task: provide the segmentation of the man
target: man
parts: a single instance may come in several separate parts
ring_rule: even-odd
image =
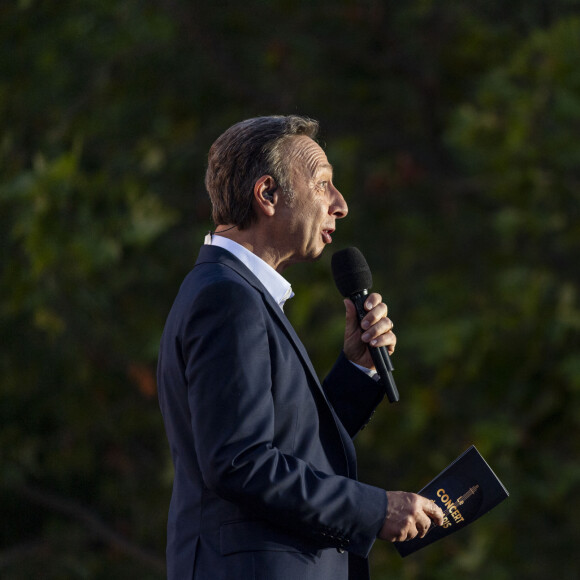
[[[185,279],[169,315],[161,343],[158,373],[160,402],[176,471],[168,521],[168,577],[173,580],[197,579],[212,580],[356,580],[368,578],[367,556],[376,537],[394,542],[424,535],[432,523],[442,524],[442,511],[429,501],[409,492],[390,492],[356,481],[356,460],[352,439],[369,418],[384,395],[375,379],[368,345],[387,347],[392,354],[397,340],[379,294],[371,294],[365,304],[368,312],[360,325],[351,301],[345,301],[346,317],[344,348],[330,374],[321,386],[305,350],[283,312],[284,301],[292,295],[289,283],[279,274],[294,262],[316,260],[331,241],[337,220],[347,216],[347,204],[332,182],[332,168],[320,146],[314,141],[318,126],[314,120],[291,116],[255,118],[236,124],[219,137],[210,149],[206,179],[216,230],[207,236],[194,268]]]

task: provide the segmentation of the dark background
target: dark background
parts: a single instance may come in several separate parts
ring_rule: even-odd
[[[207,150],[215,138],[232,123],[255,115],[301,113],[321,120],[323,145],[335,170],[335,181],[350,205],[350,216],[339,224],[332,249],[355,244],[364,252],[396,324],[398,347],[393,360],[402,402],[383,406],[358,440],[362,480],[390,489],[416,490],[472,443],[476,445],[509,489],[512,497],[474,525],[403,561],[389,544],[378,542],[371,553],[374,579],[576,579],[579,530],[580,314],[580,2],[573,0],[380,1],[376,0],[246,0],[242,2],[167,0],[19,0],[0,3],[0,575],[5,579],[160,579],[164,574],[165,524],[173,471],[156,398],[155,369],[158,343],[164,320],[181,280],[193,264],[204,234],[212,227],[203,180]],[[322,376],[341,346],[344,307],[331,279],[329,249],[319,262],[286,271],[296,293],[286,310]]]

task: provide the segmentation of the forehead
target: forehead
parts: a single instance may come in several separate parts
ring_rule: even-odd
[[[299,136],[294,139],[291,146],[290,157],[291,164],[300,167],[305,168],[310,175],[314,175],[319,172],[325,170],[332,172],[332,168],[323,149],[314,141],[310,138],[305,136]]]

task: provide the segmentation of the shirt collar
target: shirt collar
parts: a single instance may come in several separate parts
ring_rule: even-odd
[[[290,283],[267,263],[243,246],[225,237],[208,233],[205,237],[204,243],[207,245],[212,245],[220,247],[230,252],[238,259],[259,279],[266,289],[282,310],[286,301],[294,296]]]

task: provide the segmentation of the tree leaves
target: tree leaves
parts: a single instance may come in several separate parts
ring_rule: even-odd
[[[0,565],[2,577],[159,577],[172,470],[155,395],[154,373],[159,336],[171,301],[211,223],[203,176],[208,146],[229,124],[256,114],[299,112],[321,119],[324,144],[351,213],[338,227],[335,244],[360,246],[373,270],[376,290],[385,296],[400,339],[393,360],[402,403],[382,408],[358,439],[361,478],[389,489],[417,489],[469,444],[476,443],[512,492],[510,500],[470,529],[402,563],[384,543],[373,548],[374,578],[514,578],[574,577],[567,563],[579,530],[568,514],[578,511],[578,440],[580,365],[577,349],[580,320],[578,264],[580,240],[579,209],[580,26],[577,1],[435,3],[329,2],[291,4],[254,0],[244,3],[85,1],[4,3],[0,9],[0,177],[0,437],[2,518]],[[342,341],[343,306],[329,274],[329,255],[317,262],[287,272],[297,295],[285,308],[321,373],[329,368]]]

